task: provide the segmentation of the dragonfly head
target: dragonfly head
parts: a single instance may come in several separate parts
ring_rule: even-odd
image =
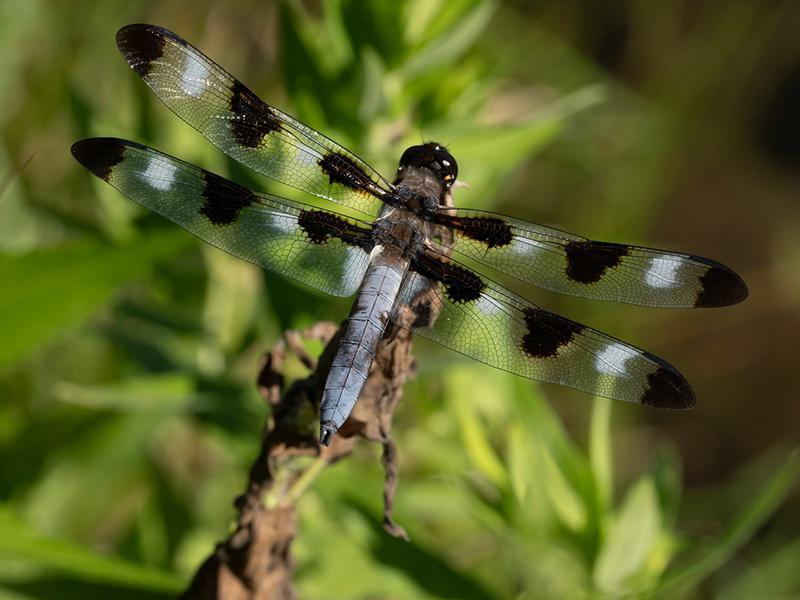
[[[439,178],[445,189],[449,189],[456,179],[458,172],[457,162],[445,147],[435,142],[429,142],[424,144],[412,146],[405,150],[400,160],[398,170],[398,177],[406,167],[423,168],[427,169],[433,173]]]

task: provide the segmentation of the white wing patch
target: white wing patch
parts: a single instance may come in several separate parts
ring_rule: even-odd
[[[482,295],[475,303],[476,308],[482,313],[488,315],[496,315],[503,312],[502,306],[495,302],[488,296]]]
[[[283,234],[290,236],[296,233],[298,226],[297,221],[297,217],[283,214],[277,212],[272,214],[272,218],[270,221],[270,225],[276,230]]]
[[[152,156],[149,161],[146,169],[141,175],[142,179],[151,187],[163,191],[170,190],[175,181],[175,175],[177,170],[177,166],[163,160],[157,156]]]
[[[678,260],[659,257],[656,257],[651,260],[650,268],[646,271],[645,278],[646,282],[650,287],[661,288],[674,287],[681,284],[676,278],[677,272],[681,264]]]
[[[626,376],[627,374],[625,367],[626,362],[636,355],[628,348],[620,344],[612,343],[606,347],[603,351],[598,354],[595,360],[595,367],[598,372],[610,375],[621,376]]]
[[[306,145],[299,142],[293,139],[292,144],[296,146],[297,150],[295,160],[305,166],[317,168],[318,166],[318,161],[322,158],[321,154]]]
[[[520,256],[529,257],[544,250],[542,243],[543,242],[525,237],[520,236],[515,238],[514,242],[511,247],[511,251],[515,254]]]
[[[183,72],[181,78],[181,88],[188,95],[196,98],[203,94],[207,87],[208,83],[209,71],[206,65],[189,54],[186,54],[186,58]]]

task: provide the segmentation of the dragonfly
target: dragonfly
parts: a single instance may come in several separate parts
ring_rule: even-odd
[[[718,307],[740,303],[749,293],[744,280],[726,265],[695,255],[590,239],[496,213],[455,207],[452,192],[458,176],[458,162],[444,145],[430,141],[405,149],[391,181],[343,146],[264,101],[231,74],[175,33],[155,25],[131,24],[118,31],[115,43],[130,66],[167,107],[230,157],[258,173],[323,200],[308,204],[254,191],[218,175],[141,144],[109,137],[83,139],[72,145],[72,154],[86,169],[127,196],[222,250],[335,297],[357,296],[342,331],[320,402],[320,443],[327,446],[349,416],[364,385],[380,342],[394,327],[409,330],[478,361],[530,379],[558,384],[598,396],[667,409],[687,409],[695,404],[695,393],[686,379],[663,359],[584,325],[540,308],[467,265],[471,263],[545,289],[590,299],[657,307]]]

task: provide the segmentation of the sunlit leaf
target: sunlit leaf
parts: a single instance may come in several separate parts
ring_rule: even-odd
[[[524,503],[529,489],[533,472],[532,449],[529,440],[529,432],[520,424],[514,424],[509,428],[507,456],[508,468],[511,487],[518,502]]]
[[[596,562],[594,572],[594,584],[602,591],[612,593],[631,592],[626,582],[644,568],[660,534],[661,518],[656,491],[652,479],[646,477],[639,481],[628,493],[620,509],[607,530],[607,536]]]
[[[184,411],[195,398],[194,383],[185,373],[172,373],[162,375],[139,377],[132,377],[124,381],[111,385],[99,385],[93,386],[81,385],[69,382],[59,382],[53,390],[56,399],[66,403],[90,408],[128,412],[151,412],[174,413]]]
[[[505,467],[493,447],[487,435],[487,430],[475,409],[474,398],[492,398],[494,394],[492,386],[473,376],[467,370],[458,370],[448,375],[448,379],[451,385],[449,393],[449,404],[453,409],[459,423],[465,451],[469,454],[476,467],[497,486],[503,488],[507,485],[507,475]]]
[[[611,402],[608,398],[599,398],[594,399],[590,428],[589,453],[590,463],[596,487],[599,506],[598,509],[601,513],[611,503],[613,488],[613,478],[611,448],[610,425]]]
[[[485,1],[478,4],[457,23],[453,25],[447,35],[438,37],[408,60],[403,67],[402,71],[403,75],[410,78],[422,75],[426,71],[457,59],[475,40],[485,28],[497,6],[494,1]]]
[[[544,474],[546,478],[546,492],[554,511],[566,527],[576,532],[584,528],[587,523],[587,513],[585,500],[566,477],[563,467],[546,447],[541,445],[540,449],[545,467]]]

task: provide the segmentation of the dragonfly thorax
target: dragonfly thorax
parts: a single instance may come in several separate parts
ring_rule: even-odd
[[[404,182],[397,186],[394,195],[400,207],[410,211],[415,214],[422,216],[432,213],[443,204],[440,200],[442,190],[440,186],[429,183],[425,186],[424,177],[412,177],[407,178],[409,182],[416,183],[415,188],[432,192],[439,189],[439,195],[431,195],[431,193],[421,193],[413,189],[408,183]]]
[[[404,209],[394,209],[376,221],[373,230],[373,239],[376,245],[396,248],[400,255],[406,257],[414,257],[423,251],[426,239],[425,226],[419,218]]]

